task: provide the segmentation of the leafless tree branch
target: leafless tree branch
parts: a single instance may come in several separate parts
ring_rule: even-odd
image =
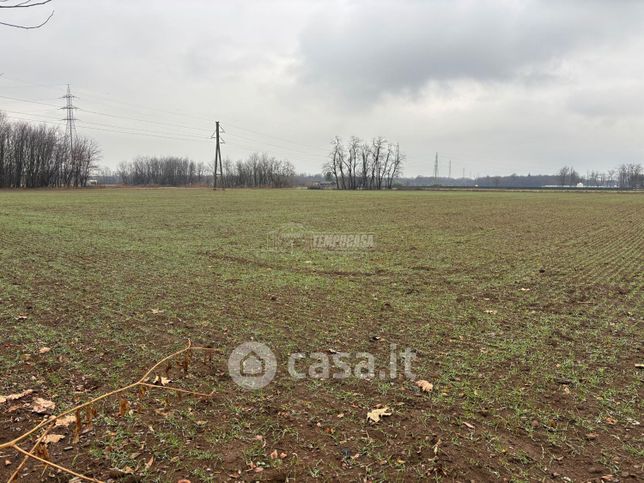
[[[10,4],[6,5],[0,5],[0,9],[8,9],[27,8],[41,6],[49,3],[53,0],[41,0],[34,3],[33,0],[24,0],[17,3]],[[48,17],[42,22],[36,25],[23,25],[0,21],[0,25],[13,28],[17,28],[27,30],[37,29],[47,24],[54,14],[54,10],[52,10]],[[0,0],[0,3],[7,3],[10,1],[16,1],[14,0]]]
[[[26,8],[44,5],[49,3],[53,0],[43,0],[36,3],[32,3],[33,0],[26,0],[19,3],[11,5],[0,5],[0,9],[24,8]],[[0,0],[0,2],[5,3],[10,0]]]

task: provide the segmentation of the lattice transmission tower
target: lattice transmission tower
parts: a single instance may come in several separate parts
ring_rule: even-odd
[[[59,108],[65,111],[65,118],[61,120],[66,121],[65,140],[65,144],[69,146],[68,160],[70,169],[74,169],[74,142],[77,135],[75,123],[76,119],[74,113],[77,108],[73,105],[74,95],[72,95],[70,86],[68,83],[66,95],[61,98],[66,100],[66,106]]]

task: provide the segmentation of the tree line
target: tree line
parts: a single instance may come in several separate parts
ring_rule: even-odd
[[[223,185],[226,187],[263,187],[282,188],[292,186],[295,173],[295,169],[292,163],[284,160],[280,160],[265,153],[253,153],[245,160],[240,160],[234,163],[227,159],[223,164]]]
[[[207,183],[207,166],[203,163],[197,163],[186,158],[171,156],[159,157],[139,156],[131,162],[122,162],[117,169],[117,174],[123,184],[128,185],[186,186]]]
[[[402,164],[406,156],[401,153],[399,144],[393,144],[381,137],[373,138],[370,142],[364,141],[353,135],[345,145],[340,137],[335,137],[332,143],[332,149],[329,155],[330,161],[323,166],[325,177],[330,181],[334,181],[337,189],[353,190],[358,189],[391,189],[394,181],[402,172]]]
[[[588,187],[611,187],[623,189],[633,189],[644,188],[644,170],[640,163],[624,163],[615,168],[605,172],[591,171],[585,176],[581,176],[572,166],[565,166],[560,169],[558,173],[558,181],[560,186],[574,186],[580,183]]]
[[[116,173],[121,182],[126,185],[190,186],[195,185],[206,185],[212,183],[211,167],[202,162],[197,163],[187,158],[169,156],[165,157],[155,157],[139,156],[131,162],[124,162],[119,165]],[[224,187],[234,188],[239,187],[253,188],[258,187],[268,187],[279,188],[291,186],[295,173],[293,165],[287,161],[279,160],[266,154],[252,153],[247,159],[233,162],[228,159],[223,163],[222,183]],[[102,178],[106,178],[111,174],[104,170],[100,173]]]
[[[2,112],[0,112],[0,188],[80,187],[86,186],[91,173],[100,157],[100,150],[93,140],[75,136],[72,143],[58,128],[44,125],[35,125],[24,122],[10,122]]]

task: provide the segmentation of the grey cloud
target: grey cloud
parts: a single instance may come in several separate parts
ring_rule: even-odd
[[[520,78],[534,82],[547,80],[567,56],[581,49],[606,45],[637,33],[644,18],[644,5],[629,0],[613,2],[564,0],[559,2],[535,1],[498,2],[482,1],[411,1],[356,1],[345,6],[340,15],[335,11],[315,17],[299,39],[299,76],[305,82],[330,88],[349,97],[370,101],[384,93],[416,93],[430,81],[443,82],[462,79],[474,79],[478,81],[503,81]]]
[[[640,86],[617,86],[610,88],[601,88],[585,89],[570,96],[567,103],[569,110],[584,117],[602,120],[632,119],[644,116],[644,89]]]
[[[4,96],[40,101],[49,105],[0,100],[0,109],[29,113],[31,117],[57,123],[66,82],[70,82],[80,108],[106,113],[109,117],[79,111],[79,132],[96,138],[103,150],[103,163],[112,166],[140,154],[179,154],[203,161],[211,160],[212,148],[208,141],[190,138],[178,140],[90,129],[89,122],[113,126],[115,131],[144,130],[163,135],[189,133],[209,137],[214,119],[221,120],[227,132],[224,156],[236,160],[257,149],[292,160],[300,171],[317,172],[326,157],[328,140],[335,135],[383,136],[400,142],[407,156],[406,175],[431,174],[434,152],[452,153],[455,172],[552,172],[565,163],[588,169],[605,169],[624,159],[641,159],[644,122],[644,60],[644,0],[241,0],[230,2],[159,0],[155,2],[56,0],[56,14],[47,28],[29,32],[0,28],[0,45],[10,46],[2,51],[0,91]],[[158,123],[183,124],[193,129],[178,129]]]

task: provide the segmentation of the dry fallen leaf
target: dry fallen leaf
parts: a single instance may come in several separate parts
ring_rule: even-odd
[[[419,380],[415,382],[415,385],[421,389],[421,391],[425,392],[429,392],[433,391],[433,384],[429,382],[426,380]]]
[[[433,445],[433,449],[434,455],[437,455],[439,450],[439,447],[442,442],[441,439],[438,439],[438,440],[434,446]]]
[[[44,354],[50,352],[51,350],[51,348],[47,347],[42,347],[39,349],[39,353],[42,354]]]
[[[52,434],[48,434],[43,438],[42,442],[45,444],[57,443],[66,437],[64,435]]]
[[[153,309],[151,310],[152,314],[159,315],[157,314],[162,314],[166,311],[164,310],[157,309]]]
[[[273,459],[278,459],[278,454],[277,450],[274,450],[274,451],[270,453],[270,458]]]
[[[55,425],[57,427],[68,427],[71,423],[75,422],[76,418],[74,415],[68,415],[56,420]]]
[[[75,412],[75,426],[73,435],[72,444],[76,444],[79,443],[82,430],[82,423],[81,414],[79,409],[78,408]]]
[[[0,396],[0,404],[2,404],[6,402],[7,401],[12,401],[20,399],[25,397],[33,393],[33,390],[29,389],[19,393],[15,394],[11,394],[7,396]]]
[[[32,412],[40,414],[45,414],[50,412],[54,410],[57,405],[52,401],[46,400],[40,397],[34,399],[32,408]]]
[[[152,384],[158,385],[165,386],[171,382],[171,380],[169,378],[157,375],[152,382]]]
[[[145,467],[146,469],[150,469],[152,466],[154,462],[154,456],[153,456],[146,462]]]
[[[475,428],[476,427],[472,424],[467,422],[463,422],[464,425],[468,428],[474,430]]]
[[[129,401],[125,399],[120,399],[119,404],[119,417],[123,417],[128,411],[130,407]]]
[[[382,408],[377,408],[372,410],[367,413],[367,418],[369,422],[376,423],[380,421],[382,417],[391,416],[393,412],[389,407],[386,406]]]

